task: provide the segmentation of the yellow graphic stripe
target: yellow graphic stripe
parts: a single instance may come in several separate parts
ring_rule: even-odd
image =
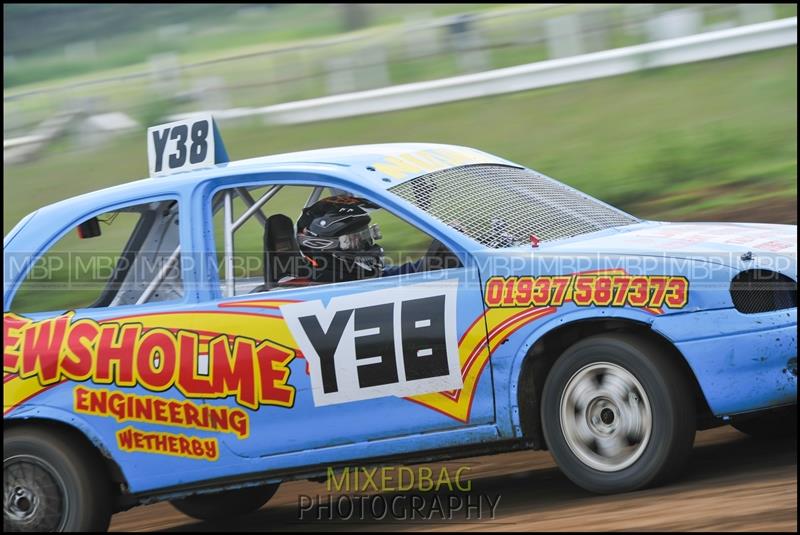
[[[192,331],[199,333],[213,333],[212,336],[222,333],[235,337],[244,337],[256,340],[262,340],[266,339],[287,347],[295,349],[297,345],[286,324],[282,317],[251,313],[219,312],[163,313],[139,316],[129,316],[115,321],[124,321],[124,323],[141,323],[145,329],[159,327],[169,329],[178,329]]]
[[[490,309],[468,329],[459,345],[459,351],[464,387],[460,390],[453,392],[439,392],[410,397],[409,399],[463,422],[468,422],[475,391],[482,371],[488,361],[492,351],[508,336],[521,327],[530,322],[555,311],[551,306],[544,308],[512,308]],[[486,341],[486,329],[488,325],[489,342]]]
[[[4,377],[3,393],[4,403],[4,415],[20,404],[55,385],[55,384],[43,386],[39,383],[38,379],[35,375],[25,379],[15,375],[12,377]]]

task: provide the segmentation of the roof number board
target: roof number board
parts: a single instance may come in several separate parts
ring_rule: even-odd
[[[203,114],[187,119],[151,127],[147,132],[147,145],[150,177],[163,176],[195,169],[211,167],[216,164],[228,162],[228,158],[216,125],[210,114]]]

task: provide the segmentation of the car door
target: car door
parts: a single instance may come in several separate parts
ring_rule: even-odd
[[[494,422],[494,404],[478,269],[469,256],[455,268],[362,280],[296,287],[287,286],[251,293],[238,294],[251,270],[243,269],[241,280],[225,277],[226,266],[234,266],[222,255],[220,285],[223,293],[235,286],[237,295],[227,297],[214,304],[217,325],[230,325],[237,335],[266,341],[293,354],[284,361],[289,373],[285,385],[293,389],[292,398],[282,405],[266,403],[249,412],[250,440],[226,437],[227,446],[240,455],[255,457],[374,441],[470,427]],[[295,216],[302,204],[292,212],[288,185],[283,188],[284,199],[264,204],[262,217],[255,218],[254,232],[260,231],[260,222],[278,212]],[[236,226],[217,223],[217,241],[237,257],[236,265],[245,265],[234,244],[255,242],[256,237],[227,239],[220,235],[219,228]],[[270,192],[268,187],[243,197],[239,188],[233,188],[242,203],[242,214]],[[223,217],[236,221],[235,205],[230,201],[231,212]],[[435,236],[447,244],[447,236]]]

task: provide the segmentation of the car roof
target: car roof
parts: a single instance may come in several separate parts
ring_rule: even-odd
[[[389,143],[338,147],[303,151],[259,157],[219,164],[209,168],[176,173],[172,175],[138,180],[83,194],[41,208],[38,215],[55,215],[62,210],[84,208],[118,199],[123,200],[173,194],[178,191],[209,180],[252,173],[269,172],[278,172],[282,170],[320,172],[327,166],[339,177],[358,185],[378,190],[388,189],[400,183],[431,172],[464,164],[485,163],[512,165],[516,164],[476,149],[461,146],[429,143]],[[346,168],[348,173],[340,172]]]

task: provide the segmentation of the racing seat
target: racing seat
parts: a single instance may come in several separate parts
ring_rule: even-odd
[[[299,249],[292,220],[283,214],[274,214],[267,219],[264,235],[264,285],[257,291],[266,291],[278,286],[279,281],[286,276],[295,276],[299,263],[304,259]]]

